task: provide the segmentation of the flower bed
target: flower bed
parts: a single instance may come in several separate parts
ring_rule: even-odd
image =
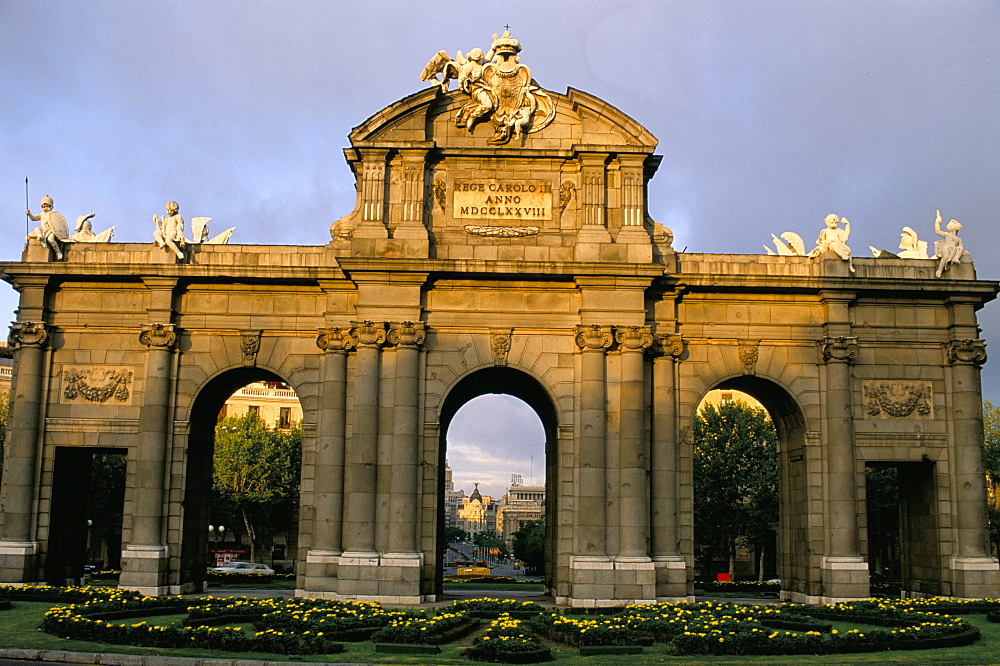
[[[520,601],[509,599],[482,598],[478,599],[454,601],[451,610],[456,612],[463,611],[469,613],[472,617],[487,618],[496,618],[505,614],[515,618],[525,619],[539,615],[545,610],[538,604],[530,601]]]
[[[470,617],[464,612],[446,612],[430,617],[402,617],[393,621],[375,634],[374,639],[381,643],[416,644],[436,645],[450,642],[466,635],[479,626],[479,620]]]
[[[379,604],[370,602],[351,602],[331,600],[301,599],[275,600],[275,607],[265,614],[260,621],[260,626],[294,632],[321,632],[338,640],[351,641],[366,640],[376,631],[402,618],[411,617],[408,613],[384,609]]]
[[[464,652],[469,659],[485,662],[523,664],[552,660],[551,651],[539,644],[530,634],[524,626],[524,621],[503,614],[492,622],[482,636],[478,637],[472,646]]]
[[[381,628],[377,640],[406,645],[436,645],[455,640],[476,626],[475,613],[495,613],[499,616],[469,650],[470,659],[524,664],[549,658],[548,652],[526,631],[527,624],[513,615],[530,612],[532,630],[581,649],[612,647],[631,648],[656,642],[667,644],[669,653],[727,655],[828,654],[962,646],[977,641],[980,632],[960,618],[941,613],[946,610],[967,613],[990,613],[990,620],[1000,620],[1000,601],[939,599],[896,600],[874,599],[818,607],[792,604],[754,606],[720,603],[632,605],[611,614],[569,617],[556,613],[540,614],[536,603],[494,599],[462,600],[438,615],[387,610],[375,603],[306,599],[183,599],[179,597],[149,598],[132,591],[103,588],[58,588],[46,586],[0,586],[0,596],[37,601],[69,602],[47,612],[41,628],[54,635],[87,641],[161,647],[196,647],[215,650],[273,652],[287,654],[337,653],[344,648],[333,637],[352,636],[351,640],[364,640]],[[186,625],[152,626],[145,622],[112,622],[116,619],[187,613]],[[831,631],[828,621],[833,620],[884,625],[886,629]],[[259,632],[255,634],[232,626],[208,626],[233,624],[256,618]]]
[[[69,639],[150,647],[178,648],[187,647],[243,652],[269,652],[283,654],[324,654],[341,652],[344,646],[330,641],[321,634],[288,634],[269,629],[250,636],[238,627],[210,627],[158,626],[140,622],[132,624],[115,624],[106,620],[109,613],[119,619],[129,613],[147,614],[154,608],[161,612],[169,610],[186,610],[193,600],[180,600],[169,606],[162,605],[164,599],[152,598],[126,600],[129,610],[123,610],[121,602],[100,600],[78,605],[56,607],[46,613],[41,627],[43,631]]]

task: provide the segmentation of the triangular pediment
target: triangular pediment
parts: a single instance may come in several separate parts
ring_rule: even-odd
[[[591,94],[571,88],[564,94],[544,90],[554,107],[554,119],[542,129],[513,139],[501,146],[490,146],[487,141],[494,135],[490,120],[477,121],[471,129],[456,126],[456,117],[469,100],[469,96],[456,90],[445,93],[437,87],[432,87],[408,96],[384,108],[353,129],[349,136],[352,146],[375,145],[393,146],[403,144],[440,148],[516,150],[573,151],[585,146],[606,149],[613,147],[629,152],[651,153],[655,148],[658,140],[642,125],[612,105]]]

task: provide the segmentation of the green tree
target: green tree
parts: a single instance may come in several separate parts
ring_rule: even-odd
[[[268,429],[257,414],[249,413],[243,416],[224,419],[216,428],[213,475],[213,487],[223,507],[228,505],[242,523],[251,546],[251,559],[256,561],[258,548],[265,538],[290,524],[298,504],[299,475],[301,456],[301,425],[288,432]]]
[[[543,520],[526,522],[513,536],[512,541],[513,556],[525,563],[527,573],[534,574],[539,574],[543,572],[545,567],[545,525]]]
[[[989,400],[984,400],[983,406],[984,426],[984,452],[989,498],[989,517],[990,539],[997,553],[1000,553],[1000,406],[996,406]]]
[[[10,409],[11,395],[6,391],[0,391],[0,476],[2,476],[2,471],[4,444],[6,435]]]
[[[463,529],[456,527],[445,527],[445,543],[462,542],[468,538],[468,533]]]
[[[741,544],[762,553],[778,517],[778,494],[777,433],[766,411],[749,407],[744,402],[726,402],[719,405],[707,404],[696,417],[694,427],[695,540],[702,548],[709,563],[717,558],[729,558],[729,574],[734,575],[736,548]],[[763,570],[761,566],[759,574],[762,580]]]

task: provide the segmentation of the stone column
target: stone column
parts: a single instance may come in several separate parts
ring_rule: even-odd
[[[345,503],[343,543],[345,557],[375,557],[376,479],[378,426],[378,404],[381,348],[386,341],[385,322],[364,321],[352,323],[350,334],[357,349],[354,383],[354,400],[351,438],[346,442],[345,461]]]
[[[650,479],[651,509],[650,552],[656,572],[656,596],[659,603],[688,597],[686,563],[679,550],[677,477],[678,471],[678,433],[676,421],[676,364],[685,347],[680,335],[659,336],[660,354],[654,359],[653,371],[651,475]]]
[[[388,551],[393,554],[415,555],[417,551],[418,472],[419,458],[418,424],[419,372],[419,348],[427,338],[423,323],[403,322],[390,327],[389,342],[396,345],[396,358],[391,461],[390,507]]]
[[[953,464],[952,477],[955,490],[955,507],[953,511],[957,541],[957,554],[949,560],[952,571],[952,595],[965,598],[984,597],[994,593],[1000,580],[997,558],[992,557],[988,541],[984,459],[980,367],[986,360],[985,341],[975,338],[951,339],[944,347],[950,367],[951,419],[953,430]],[[952,307],[956,322],[966,318],[974,321],[975,315],[971,305],[955,303]],[[962,330],[955,326],[957,333],[969,333],[974,329]],[[967,307],[967,313],[958,312]]]
[[[313,500],[315,509],[312,546],[307,555],[305,588],[310,594],[321,594],[336,591],[333,585],[342,549],[342,521],[344,506],[344,455],[345,444],[347,351],[353,344],[353,339],[339,328],[320,329],[316,344],[324,352],[321,358],[320,369],[322,379],[317,431]]]
[[[36,466],[41,435],[40,423],[44,392],[45,344],[49,336],[46,324],[39,321],[17,321],[10,328],[9,343],[15,350],[16,370],[8,432],[4,450],[2,485],[0,489],[0,581],[15,583],[35,582],[36,574],[35,568],[38,545],[34,532],[34,509]],[[37,300],[39,307],[32,309],[34,314],[41,314],[41,304],[44,297],[44,284],[37,289],[27,290],[22,288],[21,311],[25,310],[24,301],[28,299]]]
[[[616,561],[649,561],[649,502],[647,492],[648,447],[646,438],[644,392],[645,378],[644,365],[644,352],[653,342],[648,327],[638,326],[617,327],[616,338],[619,345],[621,357],[620,407],[621,419],[619,438],[619,475],[618,522],[620,530],[619,551]]]
[[[169,429],[173,349],[177,339],[173,324],[165,323],[152,323],[143,326],[138,339],[147,348],[144,378],[143,402],[139,416],[139,433],[135,455],[133,484],[135,497],[130,540],[122,555],[121,587],[139,590],[145,594],[154,596],[166,593],[166,561],[168,554],[163,537],[163,510]]]
[[[406,321],[391,325],[388,336],[389,342],[396,346],[393,422],[390,457],[392,467],[384,472],[389,475],[389,527],[387,551],[379,562],[379,596],[400,601],[421,602],[420,574],[423,563],[422,553],[418,552],[419,482],[419,349],[427,337],[423,323]]]
[[[850,363],[859,355],[858,338],[847,336],[827,336],[820,343],[821,357],[826,366],[824,392],[826,401],[824,455],[827,462],[827,540],[828,552],[823,561],[824,599],[829,600],[868,597],[868,565],[860,555],[857,520],[856,473]],[[847,307],[845,301],[837,304]],[[834,319],[829,311],[827,317]]]
[[[577,514],[576,556],[607,560],[606,543],[606,406],[606,378],[605,355],[613,340],[610,328],[597,325],[577,326],[576,344],[581,350],[580,411],[580,433],[579,474],[576,492]]]

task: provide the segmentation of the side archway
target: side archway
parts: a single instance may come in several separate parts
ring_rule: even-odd
[[[807,435],[806,420],[803,409],[788,390],[772,380],[753,375],[741,375],[722,380],[709,388],[713,389],[738,391],[749,395],[761,403],[769,415],[777,431],[779,471],[779,512],[778,567],[784,594],[819,594],[818,590],[811,590],[809,580],[810,558],[820,544],[814,544],[809,519],[809,503],[806,447]],[[695,416],[692,412],[689,422],[692,426]]]
[[[216,425],[223,405],[240,388],[255,382],[279,382],[287,385],[286,380],[272,371],[259,367],[240,367],[223,371],[212,378],[199,390],[191,406],[188,431],[186,463],[184,469],[183,499],[179,508],[181,529],[179,549],[181,562],[180,573],[182,589],[202,590],[208,556],[208,531]]]

